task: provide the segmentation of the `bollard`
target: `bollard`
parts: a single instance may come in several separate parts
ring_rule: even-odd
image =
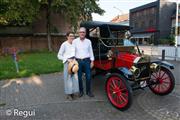
[[[165,49],[163,49],[162,52],[162,61],[166,60],[165,59]]]
[[[18,59],[17,52],[18,54],[18,52],[17,48],[14,48],[14,47],[10,49],[10,54],[11,52],[15,65],[17,74],[18,73],[19,73]]]

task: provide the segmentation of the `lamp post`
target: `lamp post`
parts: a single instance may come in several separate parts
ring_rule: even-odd
[[[179,9],[179,1],[177,0],[176,3],[176,25],[175,29],[176,27],[175,40],[175,60],[177,60],[178,54],[178,27],[179,27],[178,23]]]
[[[113,8],[114,8],[121,12],[121,15],[123,15],[123,11],[120,9],[114,6]]]
[[[177,47],[178,43],[178,14],[179,8],[179,4],[180,3],[176,2],[176,16],[175,29],[175,47]],[[177,0],[177,1],[178,1],[179,0]]]
[[[176,14],[175,27],[175,60],[177,60],[178,54],[178,22],[179,10],[179,6],[180,0],[169,0],[169,2],[176,2]]]

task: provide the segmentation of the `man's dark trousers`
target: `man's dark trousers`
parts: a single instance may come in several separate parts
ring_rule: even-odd
[[[83,93],[83,85],[82,76],[83,72],[85,72],[86,80],[86,94],[90,93],[91,91],[91,70],[90,65],[91,63],[90,58],[87,58],[83,59],[77,59],[79,66],[78,75],[79,83],[79,87],[80,93]]]

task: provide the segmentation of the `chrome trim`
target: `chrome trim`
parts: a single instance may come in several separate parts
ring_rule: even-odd
[[[140,69],[134,66],[133,66],[129,69],[137,79],[137,76],[138,78],[141,72]]]
[[[141,58],[142,57],[136,57],[133,62],[134,63],[138,63]]]

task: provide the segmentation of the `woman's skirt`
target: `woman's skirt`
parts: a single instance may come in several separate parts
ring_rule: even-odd
[[[65,94],[71,94],[79,92],[79,85],[77,72],[76,74],[69,74],[68,71],[68,62],[65,62],[64,65],[64,88]]]

